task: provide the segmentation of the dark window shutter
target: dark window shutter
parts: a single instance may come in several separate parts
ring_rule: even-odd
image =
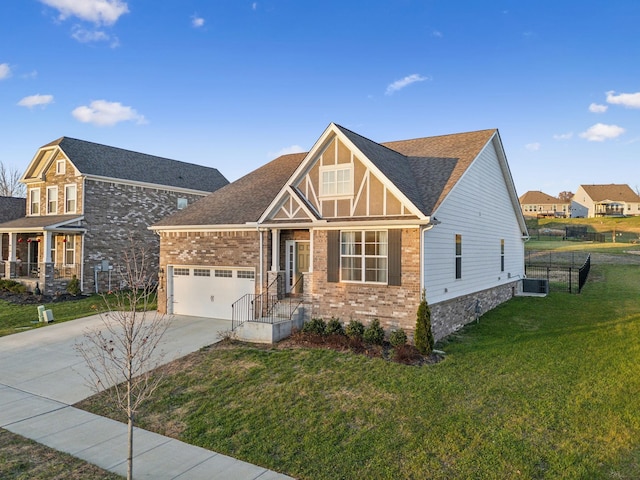
[[[401,285],[401,276],[402,250],[402,229],[393,229],[388,231],[388,285],[399,286]]]
[[[340,254],[340,231],[336,230],[329,230],[327,233],[327,282],[332,282],[334,283],[339,282]]]

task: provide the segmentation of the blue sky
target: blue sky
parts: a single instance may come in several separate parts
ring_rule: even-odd
[[[637,0],[576,1],[572,0],[433,0],[356,1],[270,0],[2,0],[0,16],[0,162],[23,171],[39,147],[63,135],[218,168],[232,181],[283,153],[309,150],[331,121],[380,142],[498,127],[519,195],[537,189],[553,195],[590,183],[627,183],[633,188],[640,187],[640,5]]]

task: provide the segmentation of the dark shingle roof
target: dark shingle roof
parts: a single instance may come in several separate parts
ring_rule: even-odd
[[[424,215],[431,215],[495,133],[495,129],[378,144],[347,129],[335,125]],[[256,170],[200,200],[191,206],[164,219],[155,225],[159,227],[209,225],[240,225],[258,220],[308,153],[301,153],[283,156]]]
[[[13,229],[17,228],[32,229],[36,229],[45,228],[56,225],[67,225],[83,218],[83,215],[44,215],[40,216],[29,216],[16,219],[0,224],[0,229]]]
[[[215,168],[207,167],[136,152],[67,137],[63,137],[42,147],[59,146],[80,172],[84,174],[113,178],[208,192],[212,192],[229,183],[227,179]]]
[[[6,222],[10,220],[16,219],[24,216],[26,207],[26,198],[21,198],[0,196],[0,223]]]
[[[216,191],[193,204],[187,208],[169,216],[157,223],[156,226],[222,225],[238,225],[257,221],[286,183],[289,178],[305,157],[306,153],[284,155],[259,168],[230,184]]]

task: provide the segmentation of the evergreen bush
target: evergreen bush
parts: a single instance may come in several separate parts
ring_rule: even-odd
[[[76,275],[73,275],[73,276],[66,288],[66,291],[70,294],[74,296],[78,295],[81,292],[80,283]]]
[[[394,348],[407,344],[407,336],[403,329],[398,329],[391,332],[389,340],[390,343]]]
[[[365,329],[364,324],[359,321],[355,320],[351,320],[345,327],[345,332],[348,337],[354,339],[362,339]]]
[[[338,318],[332,317],[327,323],[325,329],[325,333],[328,335],[345,335],[344,328]]]
[[[385,333],[382,327],[381,327],[378,319],[374,319],[369,326],[366,327],[364,331],[363,338],[365,342],[370,344],[377,345],[382,345],[384,341],[384,337]]]
[[[431,314],[429,306],[426,300],[426,293],[424,289],[421,296],[421,301],[418,308],[414,341],[416,348],[424,355],[429,355],[433,351],[434,343],[434,339],[431,327]]]
[[[326,330],[326,324],[324,320],[320,318],[314,318],[304,324],[302,328],[302,332],[311,334],[324,335]]]

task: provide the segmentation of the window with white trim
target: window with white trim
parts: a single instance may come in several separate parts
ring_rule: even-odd
[[[246,270],[241,270],[237,271],[237,278],[250,279],[255,279],[255,273],[254,271]]]
[[[342,166],[321,167],[320,172],[320,179],[321,183],[320,194],[322,196],[338,196],[353,195],[353,167],[350,165],[340,165]]]
[[[31,215],[40,215],[40,188],[33,188],[29,190],[30,206],[30,211],[29,209]]]
[[[47,199],[47,214],[57,214],[58,189],[55,185],[51,187],[47,187],[46,193]]]
[[[231,278],[233,273],[232,270],[228,270],[216,269],[215,272],[215,277],[222,278]]]
[[[65,174],[66,170],[66,162],[64,159],[60,159],[56,161],[56,173],[57,175],[61,175]]]
[[[501,263],[501,272],[504,272],[505,268],[505,240],[503,239],[501,239],[501,247],[500,245],[501,251],[501,255],[500,259]]]
[[[194,276],[206,277],[210,277],[211,275],[210,269],[194,268]]]
[[[340,258],[341,280],[355,282],[387,283],[388,277],[388,232],[384,230],[367,231],[342,231],[340,243]]]
[[[77,189],[75,184],[65,185],[65,213],[76,213],[77,196]]]
[[[65,235],[64,241],[65,251],[65,265],[75,265],[75,235]]]
[[[455,279],[461,279],[462,275],[462,237],[460,234],[456,234],[455,237]]]
[[[188,276],[190,275],[190,271],[189,268],[183,268],[175,267],[173,271],[174,276]]]
[[[177,199],[177,209],[180,210],[181,210],[187,207],[188,205],[188,199],[186,198],[180,197],[178,198]]]

